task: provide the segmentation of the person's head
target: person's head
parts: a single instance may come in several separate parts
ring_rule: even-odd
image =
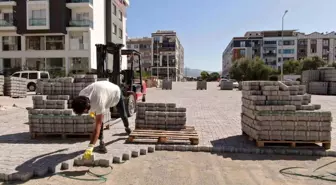
[[[80,115],[84,113],[84,114],[88,113],[91,107],[90,104],[90,99],[87,97],[83,96],[79,96],[75,98],[74,98],[72,102],[72,108],[75,113],[75,114]]]

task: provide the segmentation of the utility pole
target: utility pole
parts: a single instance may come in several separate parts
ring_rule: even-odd
[[[159,81],[159,66],[160,60],[159,47],[159,40],[157,43],[157,49],[156,47],[157,51],[157,78]]]
[[[286,10],[283,15],[282,18],[282,35],[281,33],[282,38],[281,41],[282,39],[281,50],[281,81],[283,81],[283,62],[284,64],[283,56],[283,52],[284,38],[283,39],[284,35],[283,37],[284,27],[284,18],[285,16],[288,12],[288,10]]]
[[[167,54],[167,80],[169,80],[169,54]]]

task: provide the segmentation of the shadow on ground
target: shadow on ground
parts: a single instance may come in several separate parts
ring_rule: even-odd
[[[241,154],[229,153],[225,153],[223,154],[219,154],[217,155],[222,156],[225,158],[229,158],[232,160],[239,160],[243,161],[247,160],[254,161],[268,160],[273,161],[281,160],[298,161],[315,161],[323,157],[319,156],[310,156],[284,155],[275,155],[263,154],[259,155],[253,154]]]
[[[0,135],[0,143],[17,144],[46,144],[50,143],[57,144],[71,144],[75,143],[82,142],[89,140],[89,138],[88,136],[84,137],[75,136],[73,137],[69,137],[65,139],[62,139],[60,135],[55,134],[55,135],[46,136],[42,137],[39,137],[35,139],[31,139],[31,136],[29,132],[20,132],[22,133],[17,133],[2,135]]]

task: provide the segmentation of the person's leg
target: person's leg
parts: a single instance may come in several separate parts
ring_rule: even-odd
[[[125,107],[124,98],[122,94],[121,93],[120,99],[117,105],[116,106],[116,107],[121,119],[122,119],[123,123],[125,127],[125,131],[128,133],[126,134],[130,134],[131,130],[129,128],[129,124],[127,116]]]
[[[104,130],[104,125],[102,122],[101,126],[100,133],[99,137],[100,143],[98,148],[100,152],[107,153],[107,148],[106,150],[105,144],[103,140],[104,136],[103,132]]]

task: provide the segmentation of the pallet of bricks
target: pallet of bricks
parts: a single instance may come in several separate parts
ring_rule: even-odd
[[[242,85],[242,103],[241,124],[243,133],[248,135],[251,139],[255,140],[258,147],[263,147],[265,143],[287,143],[294,147],[299,143],[322,144],[326,149],[330,149],[331,139],[331,129],[332,115],[330,111],[320,111],[321,105],[315,104],[310,104],[311,100],[311,96],[306,94],[305,85],[299,85],[299,82],[284,82],[262,81],[245,81]]]
[[[0,75],[0,96],[3,96],[4,94],[4,76]]]
[[[311,70],[303,71],[302,76],[302,84],[306,85],[307,87],[307,92],[311,94],[324,95],[336,95],[336,69],[332,67],[321,67],[323,68],[318,68],[318,70]]]
[[[9,96],[13,98],[23,98],[27,97],[27,79],[23,78],[15,77],[5,77],[4,80],[4,94],[5,96]]]
[[[164,143],[168,141],[174,142],[180,142],[184,140],[190,141],[191,145],[197,145],[199,141],[198,135],[194,127],[186,126],[187,119],[186,116],[186,108],[180,107],[176,107],[176,103],[147,103],[139,102],[137,105],[137,111],[135,123],[135,129],[130,135],[127,142],[134,142],[134,140],[142,141],[154,139],[157,139],[157,142]]]
[[[58,135],[64,138],[68,136],[80,135],[84,135],[90,136],[94,129],[94,118],[88,115],[83,115],[79,116],[74,114],[71,108],[72,99],[77,96],[82,89],[94,82],[98,80],[96,75],[78,75],[73,78],[70,77],[46,80],[38,83],[37,89],[41,95],[33,96],[33,108],[29,110],[29,121],[31,137],[35,138],[40,135],[44,136],[47,135]],[[110,115],[109,111],[104,114],[104,122],[109,121]]]

